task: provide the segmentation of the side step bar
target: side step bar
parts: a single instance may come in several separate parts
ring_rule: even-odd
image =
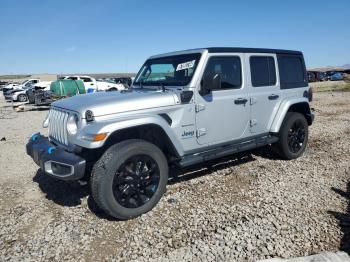
[[[242,142],[229,144],[220,147],[205,151],[184,156],[180,162],[180,166],[184,167],[199,163],[218,158],[226,156],[232,154],[248,150],[274,143],[278,141],[278,137],[271,135],[266,135],[268,136],[259,137],[247,140]]]

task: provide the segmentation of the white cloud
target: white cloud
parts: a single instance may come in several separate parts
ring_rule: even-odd
[[[76,46],[72,46],[67,48],[66,47],[65,52],[72,52],[76,51],[77,47]]]

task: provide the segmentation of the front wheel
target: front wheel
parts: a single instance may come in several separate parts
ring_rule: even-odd
[[[168,179],[168,166],[167,159],[159,148],[153,144],[142,140],[133,139],[121,142],[110,147],[95,164],[92,171],[91,182],[91,189],[93,197],[98,206],[108,214],[116,218],[124,220],[136,217],[151,210],[159,201],[162,196],[165,192]]]
[[[290,160],[295,159],[299,157],[304,153],[308,140],[308,124],[305,118],[302,114],[295,112],[288,112],[284,120],[279,133],[279,141],[274,144],[273,147],[278,154],[284,159]]]
[[[21,94],[17,96],[19,97],[16,99],[20,102],[26,102],[27,100],[27,96],[25,94]]]

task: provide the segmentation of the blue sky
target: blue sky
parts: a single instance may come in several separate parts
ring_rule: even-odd
[[[314,67],[332,65],[342,65],[350,62],[350,0],[321,1],[283,0],[202,1],[180,0],[173,1],[161,0],[138,1],[134,0],[101,0],[97,1],[69,0],[50,1],[44,0],[0,0],[0,74],[21,73],[52,73],[135,72],[150,55],[171,51],[208,46],[232,46],[292,49],[304,51],[307,67]]]

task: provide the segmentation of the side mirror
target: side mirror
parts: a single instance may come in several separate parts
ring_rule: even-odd
[[[213,90],[217,90],[221,88],[221,76],[218,74],[213,75],[207,76],[202,78],[200,91],[198,92],[203,96],[208,94]]]

